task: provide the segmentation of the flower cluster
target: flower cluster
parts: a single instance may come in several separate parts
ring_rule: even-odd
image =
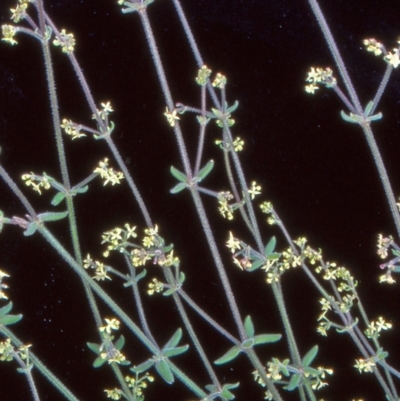
[[[195,79],[197,84],[201,86],[205,86],[206,85],[208,81],[212,71],[205,65],[204,65],[198,70],[198,74],[196,78]]]
[[[153,278],[151,282],[148,284],[148,288],[147,292],[149,295],[153,295],[155,293],[159,293],[163,291],[164,289],[164,284],[155,278]]]
[[[356,364],[353,366],[356,367],[359,371],[360,373],[365,372],[369,373],[372,372],[373,372],[373,370],[376,366],[376,364],[373,358],[372,357],[370,358],[363,359],[361,358],[356,360]]]
[[[103,186],[107,185],[109,182],[113,185],[121,183],[120,182],[124,177],[123,173],[121,172],[114,171],[114,169],[108,167],[108,158],[105,158],[104,160],[100,162],[98,167],[93,172],[99,174],[102,179],[104,179],[104,181]]]
[[[377,321],[371,321],[366,330],[364,331],[367,337],[376,339],[380,336],[380,332],[384,330],[388,330],[392,328],[392,324],[384,320],[383,317],[379,317]]]
[[[166,117],[168,122],[171,127],[175,127],[175,124],[177,120],[180,120],[180,118],[181,117],[177,116],[177,111],[175,108],[171,113],[168,108],[167,106],[166,108],[166,112],[165,110],[164,114]]]
[[[269,225],[273,225],[281,223],[273,208],[273,206],[271,202],[263,202],[260,206],[261,212],[268,215],[267,222]]]
[[[391,236],[385,238],[382,234],[378,234],[378,249],[377,253],[382,259],[386,259],[389,254],[389,249],[394,257],[388,262],[381,264],[380,267],[382,269],[386,269],[385,274],[381,275],[379,279],[379,283],[386,282],[389,284],[393,284],[396,282],[392,276],[392,272],[398,273],[400,270],[400,247],[396,244]]]
[[[14,45],[18,43],[14,38],[15,34],[18,32],[18,28],[15,27],[11,25],[2,25],[2,33],[3,37],[2,40],[11,44],[12,45]]]
[[[117,227],[109,231],[107,231],[102,234],[102,244],[107,243],[107,250],[103,254],[104,257],[108,257],[111,251],[123,252],[130,243],[128,239],[137,237],[136,231],[136,226],[130,226],[127,222],[123,228]]]
[[[63,53],[67,53],[69,54],[73,52],[75,47],[76,41],[73,34],[69,33],[66,33],[65,29],[62,29],[58,36],[54,39],[53,44],[56,46],[61,46],[62,50]]]
[[[334,87],[337,83],[336,78],[334,78],[332,70],[329,68],[324,69],[322,68],[316,68],[312,67],[308,74],[306,81],[311,84],[305,85],[305,89],[307,93],[314,94],[317,89],[319,89],[318,84],[322,84],[329,88]]]
[[[86,134],[80,132],[82,126],[72,122],[71,120],[63,119],[62,121],[61,128],[63,128],[66,134],[72,137],[72,140],[82,137],[86,137]]]
[[[214,87],[216,87],[220,89],[224,89],[227,83],[227,79],[226,78],[223,74],[219,73],[217,73],[216,77],[213,82],[212,85]]]
[[[218,201],[219,205],[218,209],[221,215],[225,218],[229,220],[233,220],[233,212],[238,208],[238,204],[230,204],[229,201],[230,201],[234,198],[232,194],[229,192],[219,192],[218,195]]]
[[[26,18],[26,10],[30,2],[33,2],[33,0],[18,0],[18,4],[16,8],[17,9],[11,9],[12,15],[11,20],[15,23],[17,23]]]
[[[233,141],[232,144],[233,149],[235,152],[239,152],[243,150],[244,146],[244,142],[240,137],[236,137]],[[231,148],[229,144],[223,141],[218,139],[219,140],[215,140],[215,144],[219,146],[220,148],[224,150],[229,151],[231,150]]]
[[[366,50],[370,52],[374,53],[375,56],[380,56],[383,52],[383,48],[384,50],[382,43],[381,43],[377,41],[373,38],[369,38],[371,39],[365,39],[362,43],[366,46]]]
[[[131,388],[134,395],[134,399],[140,400],[144,400],[143,390],[147,388],[148,382],[154,382],[154,377],[145,372],[145,375],[141,377],[138,376],[135,378],[126,375],[125,380],[129,388]],[[111,390],[105,389],[106,395],[107,393],[107,398],[114,400],[120,400],[123,396],[123,392],[121,389],[115,388]]]
[[[51,186],[50,181],[50,177],[48,177],[44,172],[42,176],[35,175],[35,174],[31,172],[30,174],[23,174],[22,176],[22,180],[24,180],[26,186],[31,186],[33,190],[41,194],[41,189],[45,189],[46,190],[50,189]]]
[[[107,274],[111,269],[110,267],[99,261],[93,260],[90,255],[89,253],[86,258],[83,262],[83,266],[86,270],[90,268],[95,270],[95,275],[94,273],[93,279],[97,280],[98,281],[102,281],[106,279],[111,280],[111,279]]]

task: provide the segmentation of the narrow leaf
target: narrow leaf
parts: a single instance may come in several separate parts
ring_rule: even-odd
[[[170,190],[170,193],[175,194],[180,192],[186,188],[187,186],[187,184],[181,183],[179,183]]]
[[[255,343],[253,338],[251,338],[246,340],[241,344],[242,349],[243,348],[244,349],[248,349],[253,347]]]
[[[88,342],[86,343],[89,349],[93,352],[98,355],[100,354],[100,348],[99,344]]]
[[[183,183],[187,183],[187,179],[186,175],[177,169],[175,167],[171,166],[170,171],[173,176],[179,181]]]
[[[248,315],[245,319],[244,324],[244,328],[247,335],[250,338],[254,336],[254,326],[252,321],[251,316]]]
[[[282,337],[282,335],[280,334],[262,334],[254,336],[254,344],[257,345],[263,344],[272,343],[279,341]]]
[[[21,320],[23,315],[21,314],[17,314],[19,315],[6,315],[1,317],[0,320],[0,325],[6,326],[14,324],[20,321]]]
[[[123,347],[125,343],[125,339],[123,335],[121,335],[117,341],[115,343],[115,348],[120,351]]]
[[[66,212],[46,212],[38,215],[39,219],[44,222],[52,221],[56,221],[60,220],[64,218],[68,215],[68,211],[64,211]]]
[[[228,350],[223,356],[214,361],[214,364],[219,365],[224,364],[234,359],[240,354],[241,350],[241,348],[237,346],[234,346]]]
[[[179,355],[185,352],[186,352],[189,347],[189,345],[185,345],[179,347],[167,349],[163,350],[163,355],[166,357],[171,357]]]
[[[8,304],[1,308],[0,309],[0,317],[1,317],[9,313],[11,310],[13,306],[12,302],[10,301]]]
[[[300,382],[301,376],[298,374],[294,374],[291,378],[289,384],[285,387],[288,391],[292,391],[297,388]]]
[[[364,111],[364,113],[367,117],[369,115],[372,109],[374,104],[373,101],[369,101]]]
[[[200,169],[197,175],[199,183],[202,180],[210,173],[214,166],[214,161],[212,160],[210,160],[204,167]]]
[[[98,368],[102,366],[107,360],[100,357],[97,357],[93,363],[93,367]]]
[[[318,352],[318,345],[315,345],[304,357],[302,360],[302,365],[305,367],[310,365],[311,363],[315,358]]]
[[[182,337],[182,329],[178,328],[171,338],[170,339],[165,345],[163,348],[163,350],[176,347],[181,339]]]
[[[152,360],[148,360],[139,365],[131,368],[129,369],[134,373],[142,373],[148,370],[154,365],[154,361]]]
[[[55,206],[59,205],[64,199],[65,198],[65,194],[61,192],[58,192],[53,198],[51,202],[52,205]]]
[[[23,233],[24,236],[30,236],[34,234],[36,232],[37,228],[37,223],[35,222],[30,222],[27,227],[27,228]]]
[[[269,255],[274,251],[276,244],[276,237],[274,236],[272,236],[270,240],[266,246],[265,249],[264,253],[266,257],[267,256]]]
[[[174,377],[170,368],[165,360],[161,359],[155,363],[155,367],[160,376],[164,379],[163,380],[169,384],[172,384],[174,381]]]

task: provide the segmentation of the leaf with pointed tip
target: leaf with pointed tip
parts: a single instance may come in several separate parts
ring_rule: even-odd
[[[88,342],[86,343],[89,349],[93,352],[98,355],[100,354],[100,345],[95,343]]]
[[[251,338],[249,339],[248,339],[244,341],[243,341],[241,345],[242,349],[248,349],[253,347],[254,345],[254,340],[255,339]]]
[[[100,357],[101,356],[97,357],[93,363],[93,367],[98,368],[102,366],[107,360],[102,358]]]
[[[45,222],[52,221],[56,221],[60,220],[64,218],[68,215],[68,211],[64,211],[66,212],[47,212],[39,214],[38,217],[41,221]]]
[[[274,236],[272,236],[270,240],[266,246],[264,251],[264,255],[266,256],[270,255],[274,251],[276,244],[276,237]]]
[[[245,319],[244,324],[244,328],[247,335],[250,338],[254,336],[254,325],[253,323],[250,315],[248,315]]]
[[[238,108],[239,104],[240,103],[236,100],[233,105],[226,109],[226,113],[228,114],[229,112],[229,114],[233,112]]]
[[[37,223],[35,222],[30,222],[27,227],[25,231],[23,233],[24,236],[30,236],[34,234],[36,232],[37,228]]]
[[[372,109],[374,104],[373,101],[369,101],[364,111],[364,113],[367,117],[369,115]]]
[[[198,182],[202,181],[206,176],[210,173],[214,166],[214,161],[212,160],[210,160],[204,167],[200,169],[197,175],[198,179]]]
[[[166,349],[162,351],[164,356],[167,357],[171,357],[179,355],[185,352],[186,352],[189,347],[189,345],[185,345],[183,346],[172,348]]]
[[[187,178],[185,174],[177,169],[173,166],[171,166],[170,171],[173,176],[179,181],[183,183],[187,183]]]
[[[170,191],[170,193],[175,194],[180,192],[186,188],[187,186],[187,184],[183,183],[179,183],[173,187]]]
[[[264,263],[262,260],[259,259],[253,262],[252,263],[250,268],[246,269],[246,271],[250,272],[258,269],[265,264]]]
[[[154,361],[150,359],[144,362],[137,366],[130,368],[130,370],[134,373],[142,373],[148,370],[154,365]]]
[[[291,378],[288,385],[285,387],[283,387],[289,391],[292,391],[297,388],[300,382],[301,378],[302,377],[298,374],[293,374]]]
[[[314,347],[310,349],[307,354],[303,357],[302,362],[303,367],[306,367],[310,365],[311,363],[315,358],[319,350],[318,345],[315,345]]]
[[[262,334],[254,336],[254,345],[258,345],[262,344],[273,343],[279,341],[282,337],[282,335],[280,334]]]
[[[4,316],[5,315],[11,311],[13,306],[13,304],[11,300],[8,304],[1,308],[0,309],[0,317]]]
[[[168,364],[165,360],[161,359],[161,360],[155,362],[155,367],[157,371],[164,381],[168,383],[168,384],[172,384],[174,381],[174,377],[170,368]]]
[[[230,400],[236,399],[235,398],[235,396],[229,391],[236,388],[241,384],[238,382],[234,384],[227,384],[223,385],[222,390],[220,396],[225,399]]]
[[[117,341],[115,343],[115,347],[119,352],[122,349],[125,343],[125,339],[123,335],[121,335]]]
[[[179,327],[163,348],[164,351],[164,349],[173,348],[177,346],[182,337],[182,329],[180,328]]]
[[[214,361],[214,364],[219,365],[224,364],[236,358],[241,352],[241,348],[237,346],[234,346],[228,350],[223,356]]]
[[[14,324],[20,321],[21,320],[23,315],[21,314],[17,314],[19,315],[7,315],[0,317],[0,325],[6,326]]]
[[[54,206],[58,206],[65,198],[65,194],[61,192],[58,192],[53,198],[51,202],[52,205]]]

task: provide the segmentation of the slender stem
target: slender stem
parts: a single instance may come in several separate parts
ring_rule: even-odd
[[[357,111],[357,115],[358,114],[362,115],[363,111],[358,97],[348,73],[345,65],[335,41],[329,27],[317,1],[318,0],[308,0],[311,8],[315,16],[323,34],[333,57],[341,75],[344,83],[351,99],[354,107]]]
[[[400,214],[396,202],[389,178],[387,173],[380,153],[369,124],[366,124],[361,126],[364,133],[371,152],[382,183],[395,225],[397,232],[398,238],[400,238]]]

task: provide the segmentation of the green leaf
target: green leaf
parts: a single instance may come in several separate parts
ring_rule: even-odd
[[[10,301],[8,304],[1,308],[0,309],[0,317],[4,316],[5,315],[11,311],[13,306],[13,303]]]
[[[364,113],[367,117],[369,115],[372,109],[374,104],[373,101],[369,101],[364,111]]]
[[[266,246],[265,248],[264,255],[267,256],[271,254],[274,250],[276,245],[276,237],[274,236],[272,236],[270,240]]]
[[[27,227],[23,234],[25,236],[30,236],[34,234],[36,232],[37,228],[37,223],[35,222],[30,222]]]
[[[60,220],[64,218],[68,215],[68,211],[64,211],[66,212],[46,212],[38,215],[39,219],[44,222],[52,221],[56,221]]]
[[[7,315],[0,317],[0,325],[6,326],[14,324],[20,321],[21,320],[23,315],[21,314],[17,314],[19,315]]]
[[[234,346],[228,350],[223,356],[214,361],[214,364],[219,365],[224,364],[236,358],[241,352],[242,351],[240,347],[236,346]]]
[[[248,349],[253,347],[255,343],[253,338],[252,338],[245,340],[241,345],[242,349]]]
[[[116,341],[114,345],[115,345],[115,347],[119,352],[122,349],[125,343],[125,339],[123,335],[121,335],[117,341]]]
[[[89,186],[87,185],[84,186],[76,190],[77,193],[86,193],[88,190]]]
[[[86,344],[90,350],[96,354],[97,355],[101,354],[100,353],[100,345],[95,343],[87,342]]]
[[[180,192],[186,188],[188,184],[180,183],[176,185],[170,190],[170,193],[175,194]]]
[[[238,108],[239,104],[240,103],[236,100],[234,104],[228,108],[226,110],[226,114],[229,114],[233,112]]]
[[[130,368],[130,370],[134,373],[142,373],[148,370],[154,365],[154,361],[150,359],[144,362],[137,366]]]
[[[170,171],[173,176],[179,181],[183,183],[188,183],[186,175],[177,169],[175,167],[171,166]]]
[[[345,122],[361,124],[363,122],[363,118],[358,115],[351,113],[348,115],[343,111],[341,111],[340,114],[343,120],[347,121]]]
[[[239,381],[238,383],[232,384],[227,384],[223,385],[222,390],[220,395],[221,397],[226,399],[231,400],[235,399],[235,396],[229,391],[236,388],[240,385]]]
[[[315,345],[304,357],[302,360],[302,365],[305,367],[309,366],[311,363],[315,358],[319,350],[318,345]]]
[[[93,363],[93,367],[98,368],[102,366],[106,361],[107,363],[107,360],[102,358],[100,357],[101,356],[97,357]]]
[[[199,182],[202,180],[210,173],[214,166],[214,162],[215,161],[211,160],[201,169],[200,169],[197,175],[198,179],[198,183]]]
[[[262,260],[258,259],[252,263],[251,267],[246,270],[249,272],[256,270],[265,264],[264,263]]]
[[[169,296],[173,294],[176,290],[176,288],[171,288],[169,289],[165,291],[164,291],[162,295],[165,296]]]
[[[254,345],[258,345],[262,344],[273,343],[279,341],[282,337],[282,335],[280,334],[262,334],[254,336]]]
[[[65,194],[61,192],[58,192],[53,198],[51,202],[52,205],[55,206],[59,205],[65,198]]]
[[[165,360],[161,359],[161,360],[155,362],[155,367],[157,371],[164,381],[168,383],[168,384],[172,384],[174,381],[174,377],[170,368]]]
[[[301,378],[300,374],[293,374],[291,378],[289,384],[285,387],[283,387],[289,391],[292,391],[297,388],[300,382]]]
[[[177,346],[182,337],[182,329],[180,328],[179,327],[170,339],[165,345],[162,350],[166,349],[173,348]]]
[[[171,357],[179,355],[185,352],[186,352],[189,347],[189,345],[185,345],[183,346],[177,347],[163,350],[163,355],[166,357]]]
[[[254,326],[252,321],[251,316],[248,315],[245,319],[244,324],[244,328],[247,335],[250,338],[254,336]]]

